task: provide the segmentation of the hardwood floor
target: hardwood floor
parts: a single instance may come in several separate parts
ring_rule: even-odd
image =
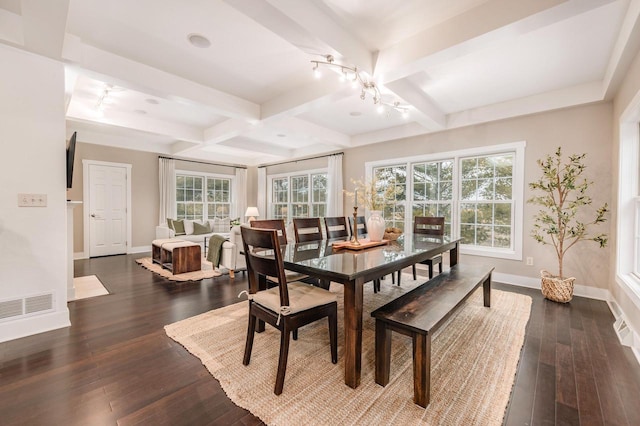
[[[262,423],[246,411],[234,405],[198,360],[166,336],[162,326],[200,313],[236,302],[238,293],[246,288],[246,275],[238,274],[233,282],[224,276],[193,283],[176,284],[158,277],[137,265],[133,260],[144,255],[127,255],[75,261],[75,276],[96,274],[113,294],[69,303],[72,327],[41,334],[0,344],[0,425],[128,425],[132,424],[167,425],[250,425]],[[613,318],[606,303],[577,297],[570,304],[564,305],[544,300],[537,290],[495,284],[494,288],[532,295],[533,301],[531,318],[513,392],[505,418],[506,425],[571,424],[640,424],[640,368],[629,348],[620,345],[612,329]]]

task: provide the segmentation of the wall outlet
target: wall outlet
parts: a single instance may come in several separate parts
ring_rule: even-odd
[[[47,194],[26,194],[22,193],[18,195],[18,207],[47,207]]]
[[[528,266],[532,266],[534,265],[533,258],[534,257],[527,257],[526,260],[526,265]]]

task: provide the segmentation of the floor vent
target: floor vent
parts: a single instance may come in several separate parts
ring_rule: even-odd
[[[47,294],[42,294],[30,296],[18,299],[0,301],[0,321],[14,320],[24,316],[29,316],[52,311],[54,307],[54,300],[53,293],[45,293]]]

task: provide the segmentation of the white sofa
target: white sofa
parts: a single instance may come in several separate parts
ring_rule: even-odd
[[[230,227],[230,223],[229,219],[214,219],[209,221],[211,228],[213,232],[205,234],[193,234],[194,228],[192,220],[184,220],[185,231],[185,235],[175,235],[175,231],[166,225],[160,225],[156,227],[156,239],[161,239],[174,238],[199,244],[204,257],[205,239],[207,242],[207,246],[210,237],[214,234],[221,235],[228,239],[223,243],[219,267],[228,269],[230,278],[234,278],[236,271],[242,271],[246,270],[246,264],[244,255],[242,251],[242,240],[239,226]]]

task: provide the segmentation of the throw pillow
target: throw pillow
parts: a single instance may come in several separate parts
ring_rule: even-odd
[[[186,235],[183,220],[173,220],[172,222],[174,231],[176,236],[181,235]]]
[[[174,230],[173,223],[173,219],[167,218],[167,225],[169,229]]]
[[[183,221],[184,225],[184,231],[186,235],[190,235],[193,234],[194,229],[193,224],[196,221],[192,220],[186,219]]]
[[[193,222],[193,225],[194,229],[192,234],[195,235],[199,235],[211,233],[211,229],[208,222],[206,222],[202,224],[198,222]]]

